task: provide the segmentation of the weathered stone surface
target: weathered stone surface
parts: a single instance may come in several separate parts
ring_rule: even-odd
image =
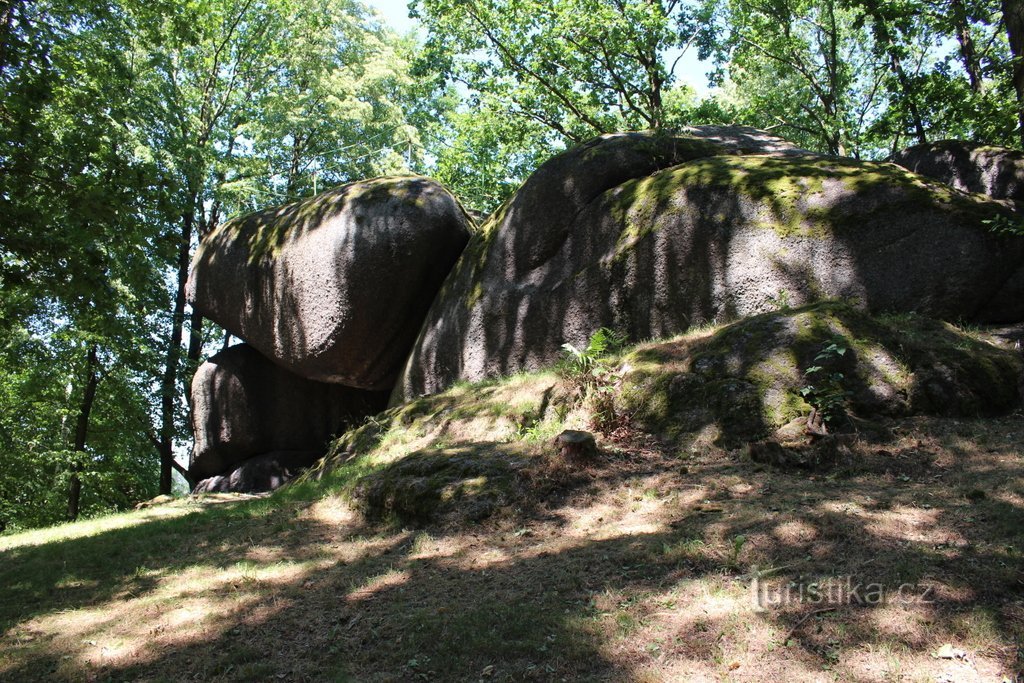
[[[273,491],[294,478],[304,470],[312,465],[322,456],[322,452],[310,451],[278,451],[253,457],[245,461],[229,473],[218,475],[202,480],[195,487],[192,493],[252,493]]]
[[[947,140],[913,146],[896,154],[894,162],[916,173],[939,180],[959,190],[985,194],[997,199],[1010,199],[1024,202],[1024,153],[1006,148],[981,145],[959,140]]]
[[[231,220],[203,240],[193,262],[187,289],[189,302],[200,312],[291,371],[307,378],[373,390],[391,389],[432,300],[469,238],[471,221],[451,194],[431,179],[403,176],[351,183],[308,200]]]
[[[249,345],[241,344],[229,348],[213,356],[198,369],[192,381],[192,421],[195,439],[189,471],[197,480],[229,472],[250,457],[274,451],[305,451],[323,453],[330,438],[367,416],[380,410],[386,401],[386,393],[365,391],[343,386],[312,381],[295,375],[267,359]]]
[[[750,154],[781,156],[824,156],[798,147],[788,141],[756,128],[745,126],[715,125],[688,126],[681,131],[683,135],[700,139],[713,143],[718,147],[720,152],[743,155]]]
[[[476,380],[555,363],[565,342],[580,346],[602,325],[623,332],[633,341],[671,336],[703,322],[721,321],[827,298],[847,298],[872,311],[914,311],[938,317],[979,321],[1024,319],[1024,239],[997,235],[982,221],[1011,211],[995,200],[961,193],[895,166],[813,155],[735,154],[703,139],[633,135],[605,136],[549,160],[474,236],[428,315],[392,401],[436,392],[459,380]]]
[[[554,443],[558,450],[560,456],[568,461],[576,463],[586,463],[594,460],[598,454],[598,450],[596,440],[593,434],[589,432],[576,430],[564,430],[554,439]]]

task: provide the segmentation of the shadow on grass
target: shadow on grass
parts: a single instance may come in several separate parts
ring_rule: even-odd
[[[247,680],[273,678],[285,680],[628,680],[655,672],[745,678],[838,676],[846,680],[874,680],[856,666],[872,648],[884,648],[908,667],[945,664],[929,656],[941,642],[955,642],[1003,674],[1017,672],[1024,597],[1019,553],[1024,544],[1020,447],[1024,426],[1019,418],[979,437],[971,423],[942,437],[942,457],[917,480],[882,473],[833,479],[775,471],[752,471],[750,465],[721,457],[681,470],[677,459],[652,457],[628,475],[609,464],[592,472],[593,484],[554,495],[530,511],[479,524],[414,532],[367,525],[351,515],[285,496],[224,506],[173,519],[0,553],[2,655],[0,677],[5,680]],[[892,587],[907,583],[932,588],[932,601],[893,612],[890,608],[840,603],[833,612],[811,614],[819,605],[801,604],[760,612],[751,609],[750,574],[755,565],[784,582],[807,582],[847,576]],[[939,446],[913,438],[893,459]]]

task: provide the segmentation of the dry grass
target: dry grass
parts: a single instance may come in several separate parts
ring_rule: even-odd
[[[715,680],[992,681],[1020,674],[1024,600],[1020,555],[1024,542],[1024,415],[990,421],[915,419],[895,424],[892,440],[856,446],[875,462],[870,471],[840,477],[759,469],[737,451],[664,452],[654,440],[625,432],[606,442],[602,461],[581,472],[539,468],[531,505],[502,512],[484,523],[408,530],[367,525],[337,493],[301,499],[285,492],[267,499],[158,507],[115,518],[0,538],[0,680],[359,680]],[[791,587],[856,582],[915,586],[908,597],[929,599],[870,604],[806,601],[759,609],[752,587],[752,575],[759,573],[763,596]]]

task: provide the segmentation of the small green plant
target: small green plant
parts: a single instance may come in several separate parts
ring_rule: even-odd
[[[727,560],[727,564],[730,569],[737,569],[739,566],[739,556],[747,541],[746,537],[743,535],[737,535],[733,537],[730,551]]]
[[[578,401],[589,401],[595,427],[603,432],[616,421],[614,397],[622,379],[620,370],[610,363],[610,357],[621,349],[624,343],[624,337],[606,328],[600,328],[591,335],[586,348],[581,349],[569,343],[562,344],[563,358],[558,367],[559,373],[570,385]]]
[[[589,385],[598,381],[601,373],[605,368],[605,361],[608,356],[621,349],[624,341],[623,337],[607,328],[600,328],[592,334],[586,347],[581,349],[570,343],[562,344],[563,360],[559,365],[559,369],[563,375],[584,385]]]
[[[769,301],[777,310],[786,311],[791,308],[791,299],[788,291],[784,289],[780,289],[778,293],[775,297],[769,297]]]
[[[847,352],[846,340],[838,335],[827,342],[815,357],[813,365],[805,370],[804,374],[808,383],[800,389],[800,394],[813,410],[811,422],[815,418],[826,424],[834,424],[844,413],[845,403],[850,393],[844,386],[845,375],[833,367]]]
[[[999,215],[994,218],[982,220],[983,223],[988,226],[989,230],[997,234],[1015,236],[1024,236],[1024,221],[1014,219],[1004,215]]]

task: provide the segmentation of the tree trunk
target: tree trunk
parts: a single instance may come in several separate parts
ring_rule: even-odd
[[[907,74],[903,67],[896,41],[882,12],[877,0],[866,0],[864,6],[874,25],[875,38],[881,48],[888,57],[900,87],[905,96],[915,135],[919,143],[927,143],[927,137],[917,103],[914,90]]]
[[[81,480],[79,475],[82,470],[82,464],[80,460],[83,456],[86,447],[90,417],[95,398],[98,382],[98,352],[95,344],[91,344],[88,349],[86,371],[86,382],[77,420],[73,448],[76,455],[73,465],[68,498],[68,519],[73,522],[78,518],[80,506],[81,486]]]
[[[1002,0],[1004,22],[1006,26],[1010,49],[1013,57],[1012,80],[1017,96],[1019,129],[1022,145],[1024,145],[1024,0]]]
[[[979,61],[970,29],[970,22],[963,0],[951,0],[952,20],[960,51],[962,63],[967,74],[972,92],[979,93],[981,89],[981,71]]]
[[[194,363],[198,361],[202,355],[203,345],[203,335],[202,331],[204,322],[203,316],[193,308],[190,318],[190,337],[187,355],[188,360]]]
[[[177,382],[183,336],[185,300],[185,286],[187,279],[194,217],[191,211],[183,216],[179,238],[177,264],[178,268],[177,283],[172,320],[172,329],[166,355],[166,363],[161,385],[161,407],[160,452],[161,465],[159,490],[162,495],[170,494],[172,489],[173,451],[173,443],[175,419],[175,406],[177,395]],[[190,207],[196,204],[192,201]]]

